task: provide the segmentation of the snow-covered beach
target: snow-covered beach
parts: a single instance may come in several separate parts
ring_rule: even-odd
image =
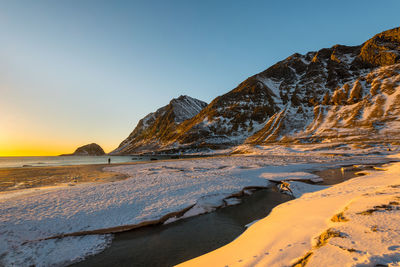
[[[320,191],[304,194],[298,199],[279,205],[265,218],[255,223],[243,234],[234,241],[219,249],[184,263],[178,266],[308,266],[400,266],[400,233],[399,229],[400,209],[400,163],[393,163],[387,165],[384,169],[368,171],[368,175],[352,179]]]
[[[33,264],[37,266],[66,265],[92,254],[98,253],[111,243],[112,234],[68,236],[78,232],[94,233],[99,230],[112,233],[116,227],[132,226],[151,221],[156,221],[168,214],[165,223],[169,223],[175,220],[211,211],[218,207],[236,203],[230,198],[247,187],[265,187],[269,185],[268,179],[281,180],[304,180],[317,178],[309,171],[325,168],[353,164],[365,164],[385,161],[383,156],[369,155],[332,155],[328,153],[306,152],[299,150],[278,149],[274,152],[269,149],[267,153],[254,152],[251,156],[234,156],[159,162],[111,167],[107,169],[130,176],[127,180],[98,184],[82,184],[72,187],[62,187],[32,190],[1,195],[0,220],[0,263],[6,266],[16,265],[23,266]],[[297,198],[306,192],[327,188],[323,186],[311,185],[300,182],[290,182],[292,190]],[[171,214],[191,208],[178,218]]]

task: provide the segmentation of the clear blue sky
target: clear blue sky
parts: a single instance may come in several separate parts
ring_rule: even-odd
[[[217,96],[226,93],[246,78],[261,71],[296,52],[303,53],[337,44],[358,45],[377,33],[400,25],[400,0],[378,1],[222,1],[137,1],[63,0],[54,1],[10,0],[0,2],[0,155],[43,154],[53,154],[69,152],[79,145],[95,141],[108,151],[116,147],[133,129],[140,118],[168,103],[171,98],[186,94],[208,102]]]

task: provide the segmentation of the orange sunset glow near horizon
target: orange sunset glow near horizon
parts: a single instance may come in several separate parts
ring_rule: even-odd
[[[49,144],[44,140],[37,140],[33,142],[26,142],[18,144],[17,142],[3,142],[3,140],[0,140],[0,157],[10,157],[33,156],[58,156],[62,154],[67,154],[72,153],[79,147],[90,143],[92,142],[82,142],[77,144],[68,142],[61,142]],[[104,146],[99,144],[105,151],[107,153],[113,150],[116,147],[108,146]]]
[[[116,148],[119,140],[112,140],[115,142],[108,142],[104,141],[100,142],[86,138],[81,138],[78,134],[66,136],[61,136],[54,132],[47,132],[40,133],[40,131],[36,132],[31,129],[30,131],[26,130],[14,130],[8,132],[4,130],[0,132],[0,157],[32,156],[56,156],[63,154],[73,153],[78,147],[94,142],[100,145],[104,150],[107,153]]]
[[[344,1],[346,8],[336,2],[327,9],[325,4],[320,1],[257,1],[250,3],[243,1],[157,1],[157,5],[150,1],[12,1],[2,1],[0,13],[0,34],[3,38],[0,44],[0,156],[45,156],[71,153],[80,146],[96,142],[107,153],[116,148],[134,129],[140,119],[166,105],[174,98],[185,95],[210,103],[215,98],[228,92],[249,77],[296,53],[304,54],[337,44],[358,45],[377,33],[398,26],[398,8],[388,8],[389,4],[381,5],[361,5],[356,1]]]

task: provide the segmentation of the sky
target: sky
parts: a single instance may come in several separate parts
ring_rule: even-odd
[[[106,152],[113,150],[127,137],[142,117],[169,103],[171,99],[185,94],[207,102],[233,89],[242,81],[296,52],[304,53],[339,44],[350,45],[359,45],[379,32],[400,26],[399,14],[400,4],[398,0],[372,1],[366,0],[338,1],[274,1],[194,0],[170,1],[34,0],[0,0],[0,156],[22,156],[55,155],[72,152],[79,146],[94,142],[103,147]]]

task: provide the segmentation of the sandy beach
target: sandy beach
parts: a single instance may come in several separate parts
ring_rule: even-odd
[[[128,176],[120,173],[102,170],[106,167],[122,165],[120,164],[96,164],[92,165],[83,165],[44,167],[0,168],[0,192],[14,190],[47,186],[54,186],[64,184],[75,185],[73,184],[92,182],[109,182],[126,179]]]

